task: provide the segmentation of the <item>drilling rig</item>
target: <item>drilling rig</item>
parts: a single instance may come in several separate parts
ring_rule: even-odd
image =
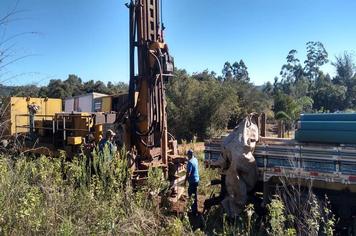
[[[130,75],[128,106],[123,124],[125,136],[124,142],[129,154],[129,164],[133,172],[133,183],[139,183],[147,178],[149,168],[162,168],[166,177],[171,180],[178,181],[177,172],[182,170],[185,159],[177,155],[177,143],[172,136],[168,133],[167,126],[166,101],[165,94],[165,82],[173,77],[174,62],[173,57],[170,56],[168,46],[164,40],[163,32],[165,28],[161,20],[162,13],[160,0],[133,0],[125,5],[129,8]]]

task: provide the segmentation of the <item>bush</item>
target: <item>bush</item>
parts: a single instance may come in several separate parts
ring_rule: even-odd
[[[4,155],[0,156],[0,235],[26,235],[30,234],[69,235],[105,234],[128,235],[200,235],[204,233],[210,235],[263,235],[267,233],[271,235],[298,235],[304,232],[309,232],[314,235],[321,233],[325,235],[332,235],[335,224],[335,218],[330,210],[328,201],[320,201],[312,195],[307,201],[302,201],[303,207],[295,205],[293,209],[287,197],[280,192],[278,197],[274,198],[268,206],[267,216],[257,216],[253,205],[248,205],[238,219],[228,219],[224,216],[221,207],[213,207],[209,214],[205,216],[202,231],[198,230],[193,233],[193,228],[186,213],[181,217],[173,216],[160,208],[158,196],[167,186],[161,169],[150,169],[147,182],[141,188],[133,190],[130,181],[130,173],[127,167],[125,154],[107,161],[105,154],[94,154],[92,160],[83,155],[76,157],[70,162],[66,162],[64,154],[59,158],[19,156],[15,158]],[[212,189],[208,184],[210,180],[218,177],[218,171],[203,168],[203,155],[197,154],[201,167],[201,183],[199,187],[199,194],[208,196]],[[263,225],[267,225],[268,231],[266,232]],[[297,196],[292,195],[294,200],[298,200]],[[298,215],[297,211],[304,213]]]
[[[22,156],[15,159],[5,156],[0,156],[0,234],[10,235],[39,234],[60,234],[64,235],[89,234],[147,235],[157,235],[170,225],[166,222],[174,222],[178,219],[163,216],[158,209],[158,202],[148,193],[157,192],[164,186],[160,180],[162,173],[158,170],[150,171],[147,183],[141,190],[133,191],[131,185],[125,155],[106,162],[101,161],[103,157],[94,153],[92,166],[88,165],[88,159],[84,156],[79,156],[66,163],[64,155],[60,158],[50,158],[43,156],[39,158]]]

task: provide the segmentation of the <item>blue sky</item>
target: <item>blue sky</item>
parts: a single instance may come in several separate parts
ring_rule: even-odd
[[[262,84],[267,81],[273,81],[274,76],[278,75],[289,49],[297,49],[300,60],[305,60],[305,42],[310,41],[321,41],[329,53],[330,60],[346,51],[356,52],[356,1],[352,0],[224,0],[163,0],[163,17],[167,29],[165,35],[178,68],[183,68],[192,73],[207,69],[220,73],[225,61],[235,61],[243,59],[247,65],[252,81],[256,84]],[[37,33],[21,36],[11,42],[16,42],[14,58],[26,55],[31,56],[12,64],[0,72],[0,82],[8,84],[47,84],[49,80],[55,78],[65,79],[69,73],[77,74],[84,80],[119,81],[128,82],[128,11],[124,4],[129,0],[19,0],[18,9],[25,11],[16,16],[17,20],[8,24],[0,29],[0,39],[19,33],[33,31]],[[13,7],[16,0],[0,0],[0,16]],[[322,68],[333,75],[334,69],[330,64]]]

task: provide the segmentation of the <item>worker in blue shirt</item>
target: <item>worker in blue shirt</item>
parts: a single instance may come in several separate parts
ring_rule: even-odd
[[[188,185],[188,194],[190,198],[193,194],[194,200],[194,201],[192,205],[191,210],[193,214],[197,214],[198,213],[197,196],[197,188],[199,184],[199,172],[198,161],[196,157],[194,156],[193,149],[192,151],[191,149],[187,151],[188,161],[187,168],[187,172],[185,181],[185,185],[188,180],[189,187]]]

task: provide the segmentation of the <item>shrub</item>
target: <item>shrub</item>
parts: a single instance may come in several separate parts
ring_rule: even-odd
[[[156,169],[150,170],[147,183],[141,190],[133,191],[130,181],[130,174],[126,164],[126,157],[122,155],[111,160],[105,160],[103,156],[93,153],[93,162],[88,162],[87,156],[81,155],[77,156],[70,162],[66,162],[64,156],[58,158],[38,157],[40,158],[22,156],[15,158],[0,156],[0,234],[59,234],[63,235],[90,234],[148,235],[156,235],[170,225],[166,222],[176,222],[174,217],[171,221],[157,210],[157,202],[150,193],[159,191],[165,184],[161,180],[163,171]]]

